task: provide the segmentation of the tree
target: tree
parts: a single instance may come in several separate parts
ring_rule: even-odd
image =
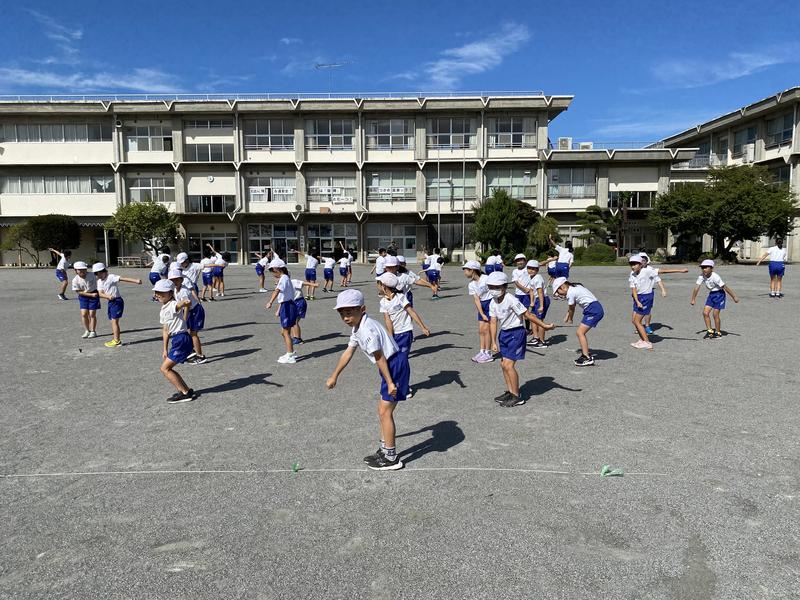
[[[587,246],[593,243],[605,243],[608,233],[606,222],[606,211],[602,208],[596,205],[591,205],[584,211],[576,213],[576,222],[579,231],[587,232],[578,236],[588,242]]]
[[[40,265],[40,260],[39,253],[33,250],[28,237],[28,222],[22,222],[11,226],[5,233],[2,245],[0,245],[0,249],[5,250],[13,250],[17,252],[20,265],[22,264],[22,254],[26,253],[32,260],[38,269]]]
[[[60,250],[77,248],[80,244],[80,228],[75,219],[66,215],[51,214],[32,217],[28,220],[26,236],[35,252],[44,251],[52,247]]]
[[[558,231],[558,222],[551,217],[542,217],[537,220],[529,230],[528,239],[528,245],[532,250],[533,257],[538,256],[547,251],[550,247],[548,239],[552,236],[557,241],[562,241]]]
[[[714,241],[714,256],[727,255],[735,243],[764,236],[785,235],[790,230],[795,211],[795,199],[788,186],[775,184],[773,177],[765,167],[754,165],[735,167],[722,167],[711,169],[706,183],[681,185],[666,194],[658,196],[650,215],[650,224],[662,230],[669,230],[680,237],[710,235]]]
[[[130,239],[140,240],[148,251],[158,253],[169,244],[179,241],[180,237],[178,230],[179,222],[176,215],[169,212],[165,206],[151,200],[120,206],[110,220],[105,224],[105,228],[115,230],[117,234]]]
[[[506,191],[501,189],[495,189],[490,197],[482,201],[480,205],[475,209],[475,221],[471,233],[473,240],[481,243],[485,249],[492,248],[499,248],[503,254],[525,250],[529,227],[539,219],[538,213],[529,204],[512,199]]]

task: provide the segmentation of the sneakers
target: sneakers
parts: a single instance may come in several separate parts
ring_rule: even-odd
[[[654,332],[651,326],[650,327],[649,325],[645,327],[645,330],[648,335],[653,334]]]
[[[783,296],[785,295],[781,292],[777,293],[776,297],[781,298],[785,297]]]
[[[713,339],[715,336],[713,331],[708,329],[703,337],[703,339]]]
[[[86,337],[89,338],[96,338],[97,336],[96,332],[94,331],[90,331]]]
[[[277,359],[277,362],[283,364],[293,364],[297,362],[297,358],[296,353],[288,353],[281,356]]]
[[[512,407],[520,405],[524,405],[526,401],[519,396],[509,393],[507,399],[500,403],[501,406],[506,407]]]
[[[585,366],[590,366],[595,364],[594,357],[590,356],[581,355],[579,358],[574,361],[575,365],[580,367]]]
[[[304,344],[304,340],[300,338],[294,338],[293,336],[292,341],[293,345],[299,345]]]
[[[104,345],[109,348],[112,348],[121,346],[122,344],[121,340],[113,339],[112,340],[105,343]]]
[[[494,361],[494,358],[490,352],[486,351],[483,352],[479,352],[475,361],[480,364],[490,363]]]
[[[363,461],[368,464],[376,460],[381,456],[383,455],[383,450],[380,446],[377,451],[374,454],[364,457]]]
[[[177,393],[167,399],[167,402],[173,404],[177,403],[181,403],[193,401],[196,397],[194,390],[190,388],[186,393]]]
[[[203,364],[208,361],[205,355],[199,355],[195,354],[187,358],[186,362],[190,364]]]
[[[645,341],[640,339],[636,342],[631,343],[631,346],[638,349],[646,349],[650,350],[653,348],[652,343]]]
[[[268,291],[268,290],[264,288],[260,288],[259,290],[258,288],[258,293],[267,293]]]
[[[722,335],[721,331],[716,331],[715,333],[714,331],[713,337],[714,339],[718,339],[723,337],[723,333]]]
[[[481,361],[479,359],[483,356],[483,352],[479,351],[476,355],[471,358],[472,361],[477,363]]]
[[[84,339],[89,337],[90,336],[90,332],[87,330],[85,330],[84,335],[83,333],[81,337],[84,338]]]
[[[542,343],[539,339],[534,337],[529,343],[532,347],[539,348],[537,347],[542,347]]]
[[[65,301],[69,299],[63,294],[58,294],[57,296],[59,300]]]
[[[394,461],[389,460],[382,452],[380,454],[375,456],[369,461],[367,463],[368,468],[375,470],[397,470],[402,469],[404,465],[402,461],[397,457]]]
[[[433,296],[432,294],[431,300],[438,300],[441,298],[437,295],[439,294],[434,294]]]
[[[502,394],[494,398],[494,401],[501,404],[505,401],[511,396],[512,396],[511,392],[507,391],[506,391]]]

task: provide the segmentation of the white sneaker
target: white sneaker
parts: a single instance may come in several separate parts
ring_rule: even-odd
[[[91,331],[86,337],[91,338],[96,338],[97,336],[97,335],[95,331]]]
[[[267,293],[268,291],[268,290],[264,288],[261,288],[257,291],[260,293]]]
[[[81,337],[83,338],[87,338],[90,337],[90,333],[87,329]]]
[[[296,363],[297,359],[295,354],[287,354],[280,356],[277,360],[278,363],[285,364],[292,364]]]

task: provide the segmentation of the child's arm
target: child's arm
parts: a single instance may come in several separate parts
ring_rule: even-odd
[[[552,236],[553,235],[549,235],[548,237],[548,241],[551,246],[554,247],[557,245]]]
[[[667,292],[665,287],[662,281],[660,279],[657,283],[660,289],[662,298],[667,296]]]
[[[536,317],[534,313],[530,311],[527,311],[521,315],[519,315],[528,320],[532,323],[545,329],[546,330],[550,330],[555,329],[556,325],[552,323],[547,324],[537,317]]]
[[[336,385],[339,376],[349,363],[355,353],[356,347],[348,346],[346,350],[341,354],[339,361],[332,374],[326,381],[326,387],[329,389],[333,389]]]
[[[405,307],[405,310],[418,325],[424,334],[425,336],[429,336],[431,332],[423,322],[417,312],[409,305]]]
[[[391,397],[395,397],[397,393],[397,388],[392,379],[387,360],[386,359],[381,350],[377,350],[373,355],[376,361],[376,365],[383,378],[386,383],[388,393]]]
[[[764,253],[758,261],[757,260],[756,266],[759,266],[763,260],[764,261],[769,255],[769,252],[765,252],[767,253]]]
[[[63,253],[53,248],[48,248],[49,251],[54,254],[58,255],[58,256],[63,258]]]
[[[163,343],[162,356],[163,360],[168,358],[169,332],[166,324],[162,329],[162,339]]]
[[[729,286],[725,285],[723,288],[730,296],[734,301],[735,303],[739,303],[739,299],[736,295],[735,293]]]
[[[638,292],[635,287],[631,287],[631,293],[635,304],[638,308],[642,309],[644,308],[642,303],[641,303],[639,299]]]
[[[113,298],[111,295],[107,294],[104,292],[98,290],[98,296],[103,299],[110,300],[114,299]]]
[[[568,310],[566,315],[564,321],[566,324],[570,324],[574,321],[573,320],[575,309],[575,304],[573,304],[568,306]]]
[[[499,351],[496,340],[497,338],[497,317],[491,317],[489,322],[490,328],[490,332],[492,348],[490,349],[495,353]]]
[[[478,312],[481,316],[484,321],[488,320],[488,316],[484,313],[480,302],[479,297],[476,293],[473,297],[476,308]]]
[[[658,269],[658,274],[660,275],[672,273],[687,273],[689,272],[688,268],[674,269],[670,268],[664,269],[659,268],[661,269]]]
[[[141,279],[124,277],[119,277],[119,281],[127,283],[135,284],[139,285],[143,284]]]
[[[390,336],[394,336],[393,326],[392,322],[387,311],[386,313],[383,313],[385,326]]]
[[[265,306],[267,310],[271,309],[271,308],[273,304],[277,298],[279,291],[277,287],[276,287],[271,296],[269,301],[268,302]]]
[[[191,306],[191,301],[188,299],[186,299],[181,301],[177,302],[175,307],[176,311],[181,310],[190,306]]]
[[[693,289],[690,304],[694,305],[696,301],[696,298],[700,289],[700,285],[695,285]]]
[[[545,299],[544,288],[539,287],[541,288],[536,289],[535,291],[538,297],[540,307],[543,310],[545,306]],[[533,307],[533,303],[532,301],[532,305]]]

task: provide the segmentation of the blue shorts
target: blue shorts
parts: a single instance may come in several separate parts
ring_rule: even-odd
[[[649,315],[652,311],[654,299],[654,292],[651,292],[647,294],[641,294],[638,296],[640,303],[644,306],[641,309],[637,306],[635,300],[633,302],[633,312],[640,315]]]
[[[440,277],[440,271],[436,270],[429,269],[426,273],[427,273],[428,279],[430,283],[437,283]]]
[[[123,298],[119,297],[108,301],[107,306],[107,312],[109,320],[118,319],[123,316],[124,308],[124,303]]]
[[[523,326],[507,330],[501,330],[498,336],[500,353],[502,357],[514,361],[525,359],[526,341],[526,332]]]
[[[204,286],[212,286],[213,284],[213,274],[210,272],[207,273],[203,272],[202,275],[202,282]],[[263,270],[262,268],[262,272],[263,274]]]
[[[56,269],[55,271],[55,275],[58,280],[58,281],[62,282],[67,281],[67,275],[66,271],[60,269]]]
[[[707,298],[705,305],[717,310],[721,310],[725,309],[726,299],[726,294],[724,290],[719,290],[710,292]]]
[[[255,266],[255,270],[256,274],[260,277],[264,275],[265,271],[264,267],[261,263],[256,263]]]
[[[769,274],[771,278],[776,276],[783,277],[785,272],[785,262],[769,261]]]
[[[595,327],[604,317],[604,311],[602,306],[598,301],[594,301],[585,308],[583,310],[583,316],[581,322],[581,324],[591,327]]]
[[[161,280],[161,274],[156,272],[150,272],[149,275],[149,279],[150,283],[154,285],[160,280]]]
[[[204,328],[205,318],[205,311],[202,305],[198,303],[195,307],[188,312],[187,325],[187,329],[194,332],[199,332]]]
[[[347,276],[348,272],[348,268],[346,267],[341,267],[340,266],[339,271],[340,276],[344,277]],[[331,280],[332,278],[332,269],[331,271]]]
[[[430,264],[428,263],[423,263],[422,265],[422,269],[423,271],[427,271],[427,270],[430,266]]]
[[[180,332],[180,333],[172,335],[170,339],[170,347],[167,353],[169,359],[176,363],[184,363],[190,354],[194,351],[192,341],[188,333],[184,332]]]
[[[78,295],[79,305],[81,310],[99,310],[101,306],[99,297],[87,297],[82,295]]]
[[[224,275],[223,274],[223,268],[221,267],[215,267],[212,269],[212,273],[213,277],[216,277],[220,279],[223,279]]]
[[[479,312],[478,314],[477,319],[480,322],[490,322],[489,312],[491,303],[491,299],[489,300],[480,300],[481,307],[483,312],[486,316],[486,320],[483,320]]]
[[[327,281],[332,281],[334,280],[334,276],[333,269],[331,268],[324,268],[323,271],[324,280]]]
[[[317,279],[317,273],[316,269],[312,268],[306,268],[305,271],[305,279],[306,281],[315,282]]]
[[[547,272],[550,277],[556,278],[557,276],[556,268],[554,264],[550,262],[547,268]]]
[[[298,317],[297,312],[297,306],[293,300],[289,300],[280,304],[279,309],[279,315],[282,329],[289,329],[294,326],[297,322]]]
[[[293,301],[295,305],[296,309],[296,318],[298,321],[306,317],[307,309],[307,301],[302,297]]]
[[[407,355],[410,353],[411,345],[414,339],[413,336],[413,331],[409,330],[409,331],[393,335],[394,340],[398,347],[400,352]]]
[[[535,298],[534,303],[531,310],[536,317],[540,319],[544,319],[545,318],[550,306],[551,300],[550,296],[544,295],[544,308],[540,307],[538,297]]]
[[[406,297],[408,301],[410,306],[413,308],[413,294],[411,291],[407,291],[409,292],[406,292]]]
[[[410,369],[407,355],[401,352],[397,352],[388,359],[388,368],[393,381],[397,389],[397,394],[393,399],[388,393],[388,387],[381,374],[381,383],[380,392],[382,400],[391,402],[400,401],[404,401],[407,397],[409,391]]]
[[[515,299],[522,303],[526,308],[530,308],[530,297],[528,294],[522,295],[515,294]]]
[[[556,262],[554,270],[556,277],[562,277],[569,278],[570,267],[568,263],[562,263]]]
[[[495,265],[493,264],[486,264],[484,268],[485,274],[491,274],[495,269]]]

